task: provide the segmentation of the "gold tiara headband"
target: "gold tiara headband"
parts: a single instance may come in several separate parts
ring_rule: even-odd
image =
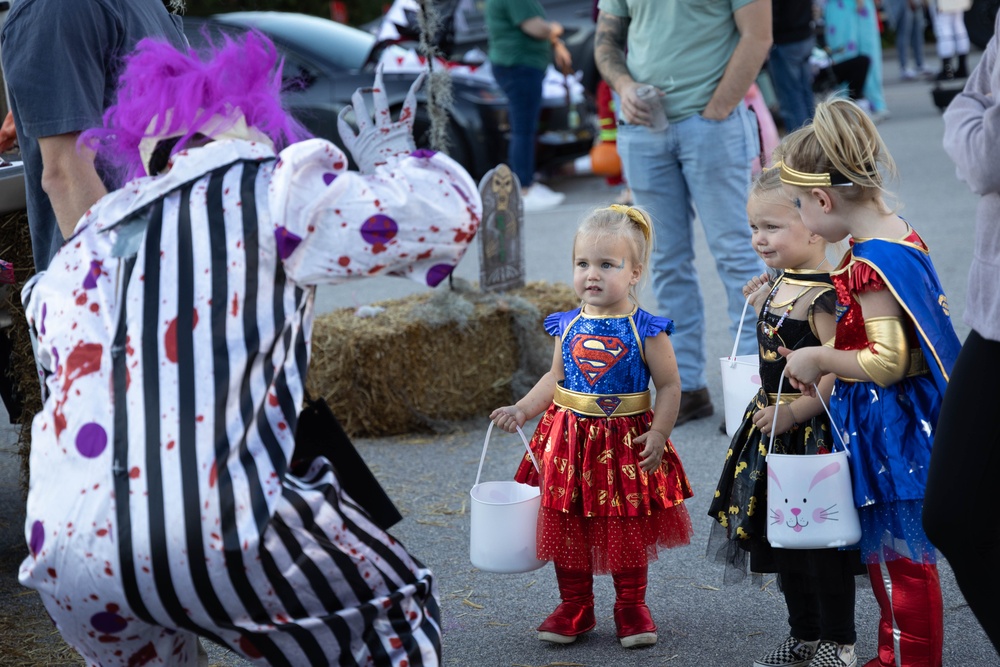
[[[795,170],[783,162],[778,162],[774,167],[780,170],[780,182],[790,185],[809,188],[816,187],[850,186],[855,184],[844,175],[839,172],[807,173]]]
[[[634,207],[618,204],[611,204],[608,209],[627,216],[631,220],[638,225],[642,232],[647,243],[649,243],[651,235],[651,230],[646,219],[640,211]]]

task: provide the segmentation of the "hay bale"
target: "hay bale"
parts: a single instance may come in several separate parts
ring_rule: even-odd
[[[372,437],[438,429],[442,423],[484,416],[495,408],[520,398],[551,366],[553,340],[543,332],[542,321],[547,313],[575,308],[579,301],[569,286],[535,282],[507,293],[481,293],[460,280],[453,289],[375,304],[386,310],[371,318],[356,317],[354,309],[343,309],[318,317],[313,327],[309,385],[311,394],[325,398],[350,436]]]
[[[20,428],[17,446],[20,459],[20,483],[22,492],[26,497],[28,482],[28,456],[30,449],[31,418],[41,409],[41,392],[30,339],[23,308],[20,301],[20,293],[27,280],[35,273],[26,211],[19,211],[0,216],[0,258],[14,264],[15,282],[7,292],[6,297],[0,307],[8,312],[12,320],[12,325],[2,330],[0,334],[8,337],[12,347],[12,358],[9,366],[2,366],[11,377],[16,391],[22,402],[22,410],[19,420]]]

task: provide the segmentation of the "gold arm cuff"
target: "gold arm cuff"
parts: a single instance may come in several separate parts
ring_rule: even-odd
[[[906,377],[910,367],[910,349],[903,320],[897,316],[866,318],[865,329],[870,345],[858,351],[857,360],[863,371],[877,384],[882,387],[888,387]]]
[[[787,393],[783,392],[780,397],[780,403],[777,401],[778,395],[774,393],[767,393],[768,401],[768,405],[777,405],[775,404],[785,405],[789,404],[801,397],[801,393],[796,392],[794,393]]]
[[[643,392],[611,395],[576,392],[557,385],[554,393],[553,402],[558,406],[585,416],[604,417],[617,417],[641,414],[652,408],[651,397],[649,389]]]

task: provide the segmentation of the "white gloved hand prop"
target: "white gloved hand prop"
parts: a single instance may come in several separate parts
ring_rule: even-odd
[[[397,121],[392,120],[382,77],[382,66],[377,68],[373,88],[358,88],[352,96],[352,104],[343,108],[338,116],[338,130],[344,145],[353,157],[361,173],[371,173],[376,167],[386,163],[391,157],[415,151],[413,128],[416,106],[416,92],[423,83],[427,73],[421,73],[411,86],[406,96]],[[353,108],[358,129],[357,134],[344,117]],[[373,114],[369,113],[364,97],[369,91],[372,96]]]

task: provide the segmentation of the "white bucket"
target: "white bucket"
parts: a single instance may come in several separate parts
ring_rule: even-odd
[[[772,547],[788,549],[809,549],[843,547],[853,545],[860,541],[862,534],[858,513],[854,503],[848,451],[844,437],[821,396],[818,385],[813,384],[830,421],[830,428],[837,436],[829,453],[793,455],[773,453],[775,433],[771,432],[767,455],[767,538]],[[781,407],[782,377],[779,381],[774,420]],[[835,447],[839,441],[842,449],[838,452]]]
[[[544,566],[546,562],[536,559],[536,528],[540,502],[539,488],[512,481],[479,482],[493,424],[491,421],[487,432],[475,485],[470,489],[471,503],[470,558],[473,565],[481,570],[498,573],[519,573],[532,571]],[[518,428],[518,432],[537,471],[538,464],[522,431]]]
[[[760,389],[761,381],[759,374],[759,360],[757,355],[743,355],[729,358],[720,358],[724,400],[726,432],[731,439],[743,420],[747,406]]]
[[[731,355],[720,359],[724,400],[726,433],[731,439],[742,422],[747,406],[762,386],[759,374],[759,359],[757,355],[736,355],[743,323],[749,304],[749,298],[744,305],[736,338]]]

